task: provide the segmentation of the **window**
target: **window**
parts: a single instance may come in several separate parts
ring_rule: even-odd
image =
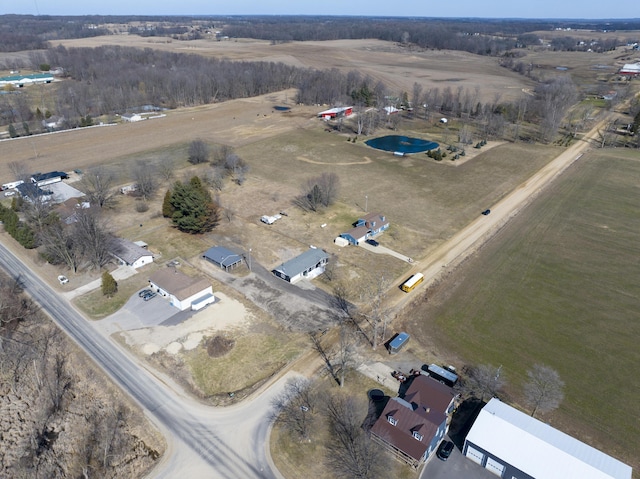
[[[389,423],[394,426],[398,425],[397,424],[397,418],[396,420],[393,416],[389,415],[387,418]]]
[[[422,441],[423,437],[418,431],[413,431],[413,437],[419,441]]]

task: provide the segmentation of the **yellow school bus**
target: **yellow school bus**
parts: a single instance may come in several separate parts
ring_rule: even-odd
[[[410,292],[418,285],[424,280],[424,275],[421,273],[417,273],[412,276],[404,283],[402,284],[401,289],[406,292]]]

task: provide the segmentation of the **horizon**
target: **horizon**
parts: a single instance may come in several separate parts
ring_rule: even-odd
[[[270,16],[371,17],[443,19],[512,20],[569,21],[632,21],[640,19],[640,2],[620,9],[621,14],[610,16],[612,11],[595,0],[565,0],[561,2],[554,0],[539,0],[534,4],[515,3],[506,5],[500,1],[477,2],[473,0],[459,0],[454,4],[439,4],[431,5],[413,0],[401,0],[392,4],[382,0],[353,0],[347,4],[338,0],[325,0],[321,5],[316,2],[295,2],[291,0],[236,0],[233,4],[213,2],[202,0],[187,0],[160,4],[146,0],[131,2],[127,0],[112,0],[108,3],[73,0],[33,0],[0,5],[0,15],[69,16],[153,16],[213,17],[220,16]]]

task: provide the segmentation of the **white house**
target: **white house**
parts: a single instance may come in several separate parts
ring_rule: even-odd
[[[468,458],[500,477],[512,479],[564,479],[568,478],[591,479],[632,479],[632,468],[616,459],[494,398],[484,406],[467,435],[462,452]]]
[[[132,267],[136,269],[145,265],[153,262],[153,255],[145,248],[137,244],[122,238],[116,238],[111,253],[120,263]]]
[[[323,273],[330,257],[323,250],[315,248],[311,248],[300,255],[280,265],[272,271],[275,275],[291,283],[294,283],[304,278],[311,279]]]
[[[170,304],[182,311],[189,309],[196,310],[200,309],[208,304],[215,302],[215,296],[213,295],[212,286],[209,281],[202,277],[191,277],[184,274],[173,268],[163,268],[152,273],[149,278],[150,288],[162,296],[170,298]]]
[[[135,113],[133,114],[127,114],[121,115],[122,120],[128,122],[134,122],[143,121],[143,117],[139,114]]]

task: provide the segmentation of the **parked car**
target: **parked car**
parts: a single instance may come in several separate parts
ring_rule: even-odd
[[[142,289],[138,294],[138,296],[142,298],[143,297],[150,293],[152,293],[152,290],[148,289]]]
[[[487,209],[483,211],[482,214],[483,215],[487,216],[488,215],[489,215],[491,211],[490,209]]]
[[[5,197],[8,197],[13,196],[17,193],[14,191],[6,191],[4,194]]]
[[[441,460],[446,461],[450,456],[454,448],[454,444],[450,441],[443,441],[438,448],[437,453],[437,455]]]
[[[67,284],[69,281],[67,277],[63,275],[59,275],[57,279],[61,285]]]
[[[373,239],[370,239],[366,240],[366,243],[370,245],[375,247],[379,246],[379,242]]]
[[[143,296],[143,300],[146,301],[148,301],[153,298],[158,294],[154,292],[150,292]]]

